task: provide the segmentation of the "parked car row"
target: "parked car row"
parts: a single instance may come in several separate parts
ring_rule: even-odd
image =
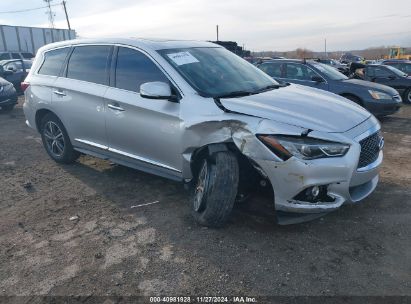
[[[335,94],[312,88],[318,86],[331,91],[345,86],[352,87],[375,111],[392,111],[400,102],[397,91],[389,88],[366,82],[348,80],[336,70],[318,62],[281,60],[264,63],[260,67],[275,78],[280,78],[278,82],[256,67],[220,46],[206,42],[145,40],[141,39],[96,39],[54,43],[41,48],[24,83],[25,93],[24,111],[27,125],[38,131],[41,135],[44,147],[51,158],[60,163],[73,163],[82,152],[110,160],[116,163],[183,182],[192,190],[191,207],[193,216],[198,223],[208,226],[220,226],[226,222],[236,201],[244,193],[265,185],[271,190],[273,203],[279,216],[282,212],[294,213],[294,221],[311,219],[340,208],[343,204],[359,202],[372,193],[378,184],[378,169],[382,163],[384,142],[377,119],[356,103]],[[312,87],[288,83],[293,81],[297,83],[309,81]],[[393,109],[381,109],[377,103],[390,105]]]
[[[399,94],[396,90],[389,87],[366,81],[355,79],[350,79],[334,68],[316,61],[312,60],[282,59],[284,60],[274,60],[263,63],[257,66],[263,71],[278,81],[283,83],[288,82],[312,87],[318,89],[329,91],[351,100],[367,109],[376,116],[380,116],[389,115],[397,112],[401,104],[401,98]]]

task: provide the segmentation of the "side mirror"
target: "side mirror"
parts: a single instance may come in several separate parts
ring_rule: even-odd
[[[151,99],[171,99],[172,95],[170,85],[164,82],[149,82],[141,84],[140,89],[140,93],[141,97]]]
[[[311,80],[316,82],[319,83],[324,82],[324,79],[321,77],[317,75],[315,75],[311,77]]]

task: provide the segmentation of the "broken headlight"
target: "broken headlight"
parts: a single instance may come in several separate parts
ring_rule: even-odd
[[[311,159],[335,157],[340,157],[345,155],[351,146],[347,144],[327,141],[313,138],[277,135],[258,135],[258,138],[273,152],[279,157],[284,160],[286,160],[293,156],[306,160]]]

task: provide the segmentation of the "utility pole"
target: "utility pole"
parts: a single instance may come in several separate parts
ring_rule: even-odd
[[[219,41],[219,25],[217,25],[216,28],[217,40],[215,41]]]
[[[66,2],[67,1],[63,0],[62,3],[65,14],[68,27],[69,30],[71,30],[71,28],[68,15],[66,7]]]
[[[54,22],[54,18],[55,14],[52,10],[51,7],[51,2],[54,0],[42,0],[47,3],[48,9],[49,10],[45,13],[48,14],[49,24],[50,24],[50,28],[55,28]]]

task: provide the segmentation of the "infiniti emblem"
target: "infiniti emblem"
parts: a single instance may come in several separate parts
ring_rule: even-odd
[[[385,142],[383,137],[380,137],[380,139],[378,145],[379,151],[381,151],[383,149],[384,145]]]

